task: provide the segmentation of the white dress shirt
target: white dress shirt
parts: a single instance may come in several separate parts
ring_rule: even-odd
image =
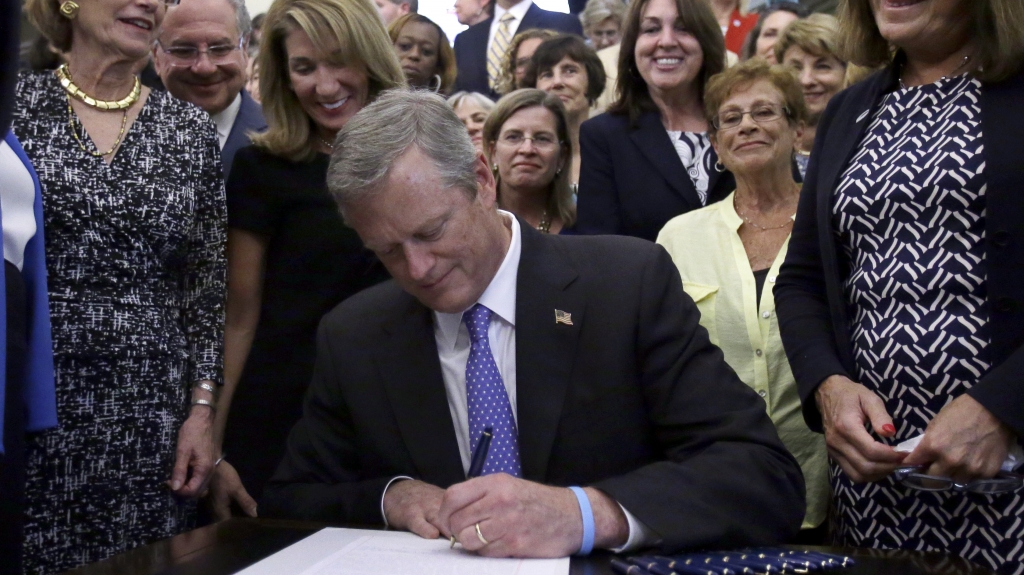
[[[3,240],[3,258],[16,266],[19,270],[23,270],[25,247],[37,231],[34,208],[35,192],[35,185],[30,173],[22,161],[7,143],[0,139],[0,210],[2,214]]]
[[[502,263],[491,282],[477,301],[494,312],[488,332],[491,350],[508,395],[513,415],[518,425],[516,393],[516,357],[515,320],[518,271],[521,253],[521,232],[519,222],[511,213],[499,210],[512,234],[510,243]],[[468,473],[471,460],[467,393],[465,373],[471,346],[468,329],[462,321],[463,313],[443,313],[434,311],[434,332],[449,408],[452,418],[464,471]],[[619,504],[629,523],[629,536],[625,546],[612,550],[617,552],[626,551],[655,543],[657,539],[653,532]],[[399,479],[412,479],[407,477],[395,477],[388,485]],[[383,495],[380,506],[383,514]]]
[[[242,98],[240,91],[230,105],[219,113],[211,115],[216,125],[220,148],[223,149],[229,136],[239,112]]]
[[[487,48],[489,52],[500,24],[500,20],[505,13],[510,13],[516,18],[509,23],[509,39],[511,40],[515,35],[527,11],[534,2],[531,0],[524,0],[506,10],[494,2],[494,16],[491,23],[488,39]]]

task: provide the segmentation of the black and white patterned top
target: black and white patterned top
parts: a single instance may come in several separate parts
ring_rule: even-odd
[[[23,75],[18,90],[20,104],[13,126],[42,183],[50,297],[51,301],[79,301],[177,309],[190,361],[189,381],[221,381],[226,261],[226,202],[215,128],[203,110],[176,99],[166,92],[153,91],[130,129],[110,165],[80,150],[69,128],[66,96],[51,72]],[[137,342],[126,340],[121,333],[77,332],[73,338],[78,351],[137,350]],[[75,115],[75,130],[81,136],[86,132]],[[97,150],[90,139],[81,139],[90,150]]]
[[[702,132],[688,132],[667,130],[670,139],[699,196],[702,206],[707,204],[709,177],[710,170],[714,169],[714,165],[718,159],[706,133]]]
[[[967,75],[887,93],[834,194],[833,225],[850,266],[844,287],[850,310],[853,345],[859,381],[881,397],[898,430],[892,444],[920,435],[942,407],[965,392],[990,370],[985,247],[986,182],[983,138],[979,103],[981,83]],[[954,552],[1004,573],[1024,574],[1024,548],[1020,543],[1024,513],[1019,494],[994,496],[910,490],[890,479],[855,486],[834,462],[831,471],[836,509],[833,531],[839,543],[858,546]]]
[[[150,93],[109,165],[78,147],[69,120],[89,150],[97,150],[76,116],[69,113],[67,97],[52,72],[22,74],[18,87],[14,130],[38,173],[41,185],[59,427],[29,437],[27,447],[24,552],[26,574],[61,572],[187,530],[194,524],[194,504],[174,497],[166,486],[175,457],[178,431],[187,416],[190,385],[200,380],[221,381],[226,267],[226,207],[219,146],[213,122],[202,110],[160,91]]]

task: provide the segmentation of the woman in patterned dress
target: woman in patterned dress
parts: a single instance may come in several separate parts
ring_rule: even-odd
[[[55,573],[187,530],[195,510],[189,499],[201,494],[214,465],[212,434],[214,384],[220,382],[225,278],[225,204],[218,143],[213,123],[199,108],[140,86],[134,72],[147,55],[166,10],[163,0],[29,0],[27,10],[35,25],[67,56],[68,66],[54,72],[26,73],[19,81],[14,130],[39,174],[44,204],[45,241],[54,350],[59,428],[29,437],[25,558],[27,573]]]
[[[781,333],[801,394],[805,416],[812,429],[824,430],[831,461],[835,538],[844,545],[948,551],[1006,573],[1024,574],[1024,507],[1020,491],[1000,494],[915,490],[892,474],[900,466],[961,483],[996,477],[1009,451],[1024,435],[1024,197],[1019,142],[1024,125],[1019,103],[1024,100],[1024,5],[1018,0],[848,0],[840,6],[841,51],[856,65],[888,64],[886,69],[835,97],[820,122],[787,258],[775,290]],[[911,454],[894,450],[896,445],[924,434]]]
[[[582,123],[579,136],[580,160],[577,231],[584,234],[615,234],[639,237],[653,241],[669,219],[727,197],[735,187],[734,177],[720,164],[708,138],[702,95],[708,79],[724,69],[726,60],[725,42],[707,0],[637,0],[630,5],[623,31],[616,86],[617,99],[606,112]]]

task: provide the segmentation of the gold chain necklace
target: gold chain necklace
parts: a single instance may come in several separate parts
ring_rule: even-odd
[[[88,95],[76,85],[73,81],[67,64],[62,64],[55,73],[63,89],[71,96],[92,107],[103,110],[126,110],[132,106],[139,98],[141,93],[141,82],[137,76],[134,80],[134,85],[130,93],[125,97],[116,101],[111,101],[97,100]]]
[[[78,145],[82,151],[90,154],[96,157],[102,157],[110,155],[114,153],[122,141],[125,131],[128,113],[127,109],[123,109],[123,116],[119,133],[117,138],[111,148],[105,152],[94,151],[87,148],[80,137],[75,126],[74,117],[74,112],[69,98],[68,102],[69,122],[69,127]]]
[[[785,223],[776,226],[766,227],[758,225],[741,213],[736,202],[736,197],[734,193],[733,199],[734,209],[744,222],[755,229],[762,232],[781,229],[790,225],[795,221],[795,214],[788,219]]]
[[[537,227],[538,231],[542,233],[546,234],[550,233],[551,220],[550,215],[546,208],[543,213],[540,221]]]

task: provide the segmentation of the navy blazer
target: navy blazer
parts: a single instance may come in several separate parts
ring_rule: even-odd
[[[673,217],[702,207],[699,196],[676,151],[658,113],[651,111],[641,115],[635,128],[630,126],[628,116],[604,113],[583,123],[580,132],[581,162],[576,230],[583,234],[611,234],[635,236],[653,241],[663,226]],[[709,175],[707,204],[722,200],[736,188],[732,173],[712,171]]]
[[[251,144],[249,132],[261,132],[267,128],[267,124],[263,115],[261,106],[243,89],[240,93],[242,98],[240,107],[234,123],[222,151],[222,160],[224,175],[226,180],[230,172],[235,153],[241,148]]]
[[[825,378],[837,374],[856,380],[847,304],[842,285],[849,274],[849,263],[837,244],[832,215],[834,191],[885,94],[898,86],[898,63],[833,97],[820,121],[785,262],[774,289],[781,336],[800,392],[805,419],[811,429],[822,430],[821,419],[813,392]],[[1024,98],[1024,70],[1005,82],[983,84],[980,100],[981,117],[987,185],[986,196],[985,248],[988,265],[987,291],[990,320],[992,369],[966,392],[1024,439],[1024,194],[1024,165],[1019,152],[1020,135],[1024,133],[1024,116],[1019,107]]]
[[[501,96],[489,88],[486,65],[489,33],[493,18],[493,12],[490,18],[469,28],[456,36],[454,44],[458,73],[455,85],[455,91],[463,90],[482,93],[495,100]],[[549,11],[540,8],[535,4],[531,4],[517,29],[517,33],[529,29],[548,29],[582,36],[582,28],[579,18],[572,15]]]

